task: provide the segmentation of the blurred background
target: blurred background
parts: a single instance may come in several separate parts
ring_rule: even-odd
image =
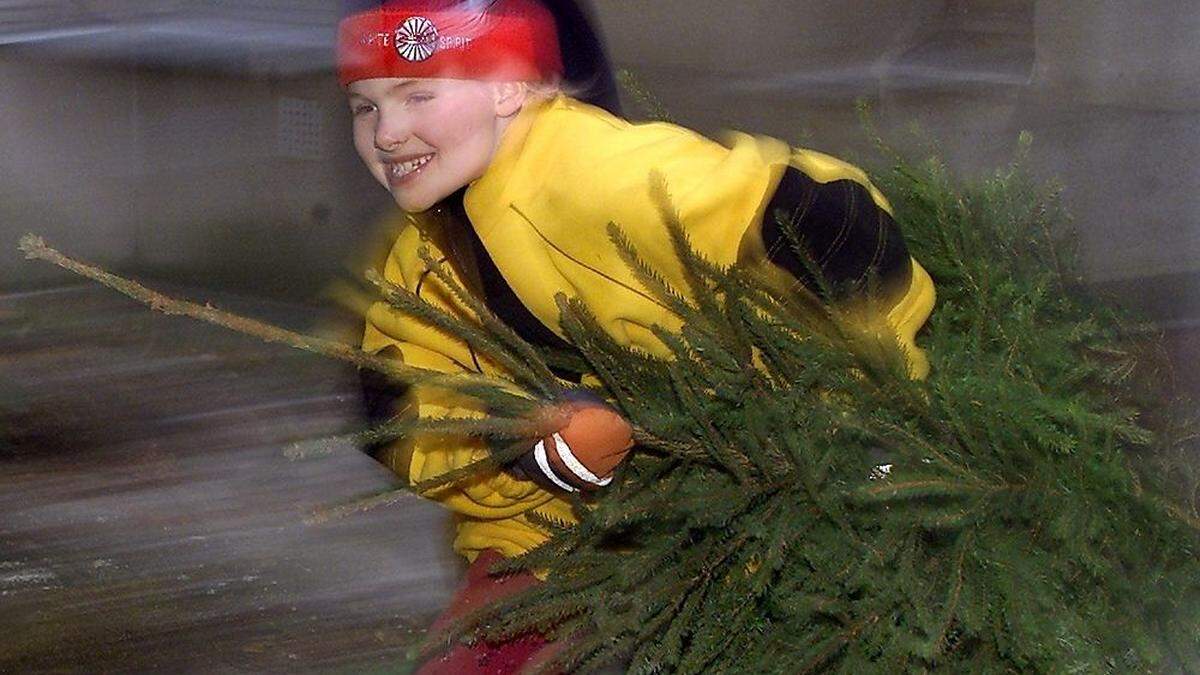
[[[382,667],[402,653],[410,632],[447,601],[461,569],[448,553],[444,515],[417,500],[320,526],[302,524],[311,509],[391,486],[391,475],[348,445],[321,459],[292,462],[283,452],[290,444],[352,429],[360,406],[354,372],[187,321],[163,318],[39,263],[24,262],[15,247],[20,234],[34,231],[67,252],[172,291],[312,332],[353,340],[359,325],[327,292],[338,279],[359,273],[391,209],[390,198],[359,165],[350,142],[348,109],[333,77],[332,41],[340,6],[327,0],[1,0],[0,5],[0,671],[73,669],[247,671]],[[705,132],[728,128],[764,133],[852,160],[871,157],[854,102],[866,99],[885,134],[899,141],[913,123],[938,142],[953,170],[970,176],[1008,161],[1022,129],[1033,132],[1033,169],[1066,185],[1064,197],[1079,227],[1087,281],[1161,321],[1185,388],[1200,384],[1193,365],[1200,353],[1200,49],[1200,5],[1169,0],[1056,2],[1045,0],[746,0],[742,2],[596,0],[591,4],[616,66],[629,70],[679,122]]]

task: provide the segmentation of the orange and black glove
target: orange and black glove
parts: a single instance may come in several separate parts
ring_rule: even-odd
[[[626,457],[633,445],[633,427],[619,413],[600,398],[584,390],[573,390],[564,396],[565,402],[558,404],[566,409],[566,424],[547,438],[540,439],[529,452],[519,458],[513,465],[514,472],[551,491],[570,492],[591,492],[610,484],[614,470]]]

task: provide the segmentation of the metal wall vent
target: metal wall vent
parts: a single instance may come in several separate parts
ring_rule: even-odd
[[[325,157],[324,127],[324,111],[317,101],[287,97],[283,97],[278,100],[277,133],[277,153],[284,158],[308,160],[321,160]]]

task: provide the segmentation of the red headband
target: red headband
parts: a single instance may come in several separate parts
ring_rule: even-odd
[[[547,81],[562,74],[563,68],[553,16],[537,0],[505,0],[454,2],[443,0],[403,0],[349,16],[339,26],[338,51],[338,76],[342,88],[355,80],[385,77],[449,77],[467,79],[530,81]]]

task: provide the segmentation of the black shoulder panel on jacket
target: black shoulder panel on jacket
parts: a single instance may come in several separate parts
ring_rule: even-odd
[[[808,288],[824,299],[841,299],[864,290],[872,274],[881,289],[907,281],[911,272],[908,251],[898,226],[890,215],[877,205],[864,185],[849,179],[819,183],[793,167],[788,167],[764,214],[762,236],[768,258],[794,275]],[[787,223],[801,248],[798,252],[783,228]],[[817,272],[823,277],[824,284],[818,282]]]

